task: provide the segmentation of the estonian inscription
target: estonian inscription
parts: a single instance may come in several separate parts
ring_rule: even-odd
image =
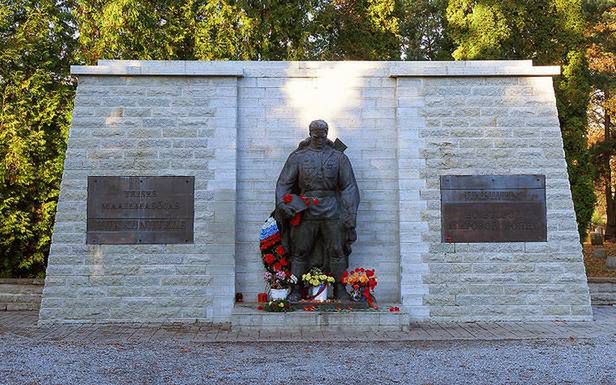
[[[151,177],[92,176],[88,178],[87,243],[92,244],[158,244],[193,243],[194,203],[194,177],[167,176]]]
[[[467,243],[486,242],[547,242],[546,202],[545,197],[545,175],[465,175],[463,176],[441,176],[442,241]]]

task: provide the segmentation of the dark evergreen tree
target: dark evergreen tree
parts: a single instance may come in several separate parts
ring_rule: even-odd
[[[70,12],[71,3],[67,1],[49,0],[14,0],[0,4],[0,91],[2,98],[0,108],[0,276],[35,276],[44,274],[45,260],[49,247],[63,163],[66,139],[74,93],[74,85],[68,71],[75,48],[75,25]]]

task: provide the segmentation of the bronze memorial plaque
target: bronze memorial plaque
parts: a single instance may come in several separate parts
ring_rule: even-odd
[[[87,244],[172,244],[193,242],[194,205],[194,177],[190,176],[88,176],[87,214]]]
[[[474,243],[485,242],[547,242],[546,202],[545,193],[545,175],[451,175],[441,177],[442,242]]]

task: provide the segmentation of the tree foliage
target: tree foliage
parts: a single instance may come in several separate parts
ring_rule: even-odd
[[[451,60],[451,54],[454,48],[453,43],[449,35],[449,31],[446,13],[448,2],[447,0],[400,0],[398,3],[398,10],[400,43],[402,58],[406,60]]]
[[[75,83],[69,74],[69,64],[95,64],[98,59],[181,60],[367,60],[532,59],[538,64],[561,64],[564,74],[555,83],[559,115],[580,231],[584,230],[590,218],[594,201],[591,159],[598,166],[607,164],[605,159],[613,156],[612,134],[589,151],[586,145],[588,124],[587,105],[591,101],[592,110],[614,115],[613,81],[614,49],[613,10],[607,13],[611,0],[546,0],[188,0],[180,2],[169,0],[5,0],[0,3],[0,90],[2,97],[0,122],[0,276],[38,275],[43,272],[58,191]]]
[[[589,113],[590,130],[598,131],[598,139],[591,148],[592,159],[598,175],[596,182],[598,195],[605,208],[606,222],[605,239],[616,240],[616,189],[614,176],[616,148],[616,4],[612,1],[590,1],[585,4],[585,12],[588,23],[586,34],[588,42],[586,53],[588,59],[593,92],[590,100]]]
[[[48,251],[61,173],[65,143],[72,108],[73,86],[68,70],[74,48],[74,28],[69,10],[70,3],[47,0],[32,1],[20,0],[0,4],[0,89],[1,94],[0,125],[0,277],[44,274],[45,258]]]
[[[100,58],[108,59],[253,60],[331,60],[354,59],[391,60],[399,58],[400,53],[395,0],[192,0],[185,2],[166,0],[151,2],[123,0],[79,0],[76,12],[82,56],[85,62],[93,64]]]

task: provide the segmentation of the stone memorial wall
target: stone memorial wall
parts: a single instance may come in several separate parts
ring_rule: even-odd
[[[237,292],[249,303],[264,289],[258,239],[261,225],[274,208],[274,190],[277,177],[289,153],[308,135],[308,124],[315,119],[325,119],[330,125],[329,138],[343,140],[361,193],[357,229],[358,236],[349,265],[375,268],[380,279],[375,294],[380,303],[398,303],[414,320],[590,320],[590,302],[567,175],[551,77],[560,73],[557,67],[534,67],[530,61],[440,62],[204,62],[100,61],[98,65],[72,67],[79,81],[41,311],[40,322],[210,321],[229,322]],[[88,178],[96,176],[135,177],[177,176],[194,178],[194,238],[186,243],[138,244],[104,244],[88,242]],[[495,213],[484,213],[486,190],[479,186],[468,186],[466,195],[449,191],[442,178],[493,177],[503,181],[500,186],[499,208]],[[446,234],[442,208],[448,197],[472,197],[469,207],[457,204],[458,228],[475,228],[479,238],[456,238],[461,232]],[[538,204],[539,190],[543,195],[544,223],[527,223],[517,208]],[[529,187],[510,182],[536,176],[542,184],[529,195],[512,195]],[[491,238],[480,230],[507,225],[506,238]]]

